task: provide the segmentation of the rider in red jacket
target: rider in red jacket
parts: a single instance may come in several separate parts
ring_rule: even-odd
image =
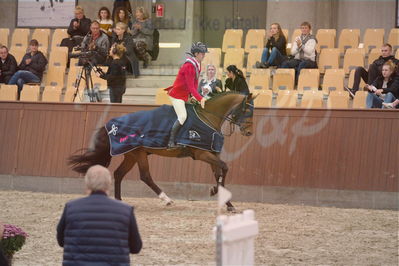
[[[200,102],[202,108],[204,108],[206,99],[201,96],[197,91],[198,85],[198,81],[201,70],[201,62],[207,53],[207,49],[206,45],[200,42],[192,44],[191,53],[186,53],[189,55],[179,71],[173,86],[167,88],[168,94],[173,105],[175,111],[177,115],[177,119],[174,123],[171,131],[168,146],[170,148],[175,148],[179,147],[175,143],[175,137],[187,118],[187,112],[185,107],[185,103],[189,98],[190,95]]]

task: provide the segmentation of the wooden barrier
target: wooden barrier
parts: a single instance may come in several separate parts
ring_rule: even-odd
[[[254,136],[245,137],[236,132],[230,137],[225,137],[225,146],[221,156],[227,163],[229,167],[226,184],[274,187],[311,188],[324,189],[370,191],[398,192],[399,159],[399,114],[395,111],[376,110],[278,109],[256,109],[254,113]],[[131,112],[151,109],[155,106],[91,104],[2,102],[0,102],[0,174],[15,176],[70,177],[79,176],[67,167],[66,158],[75,151],[90,145],[95,129],[103,126],[108,119]],[[214,184],[214,178],[209,167],[205,163],[194,161],[190,158],[179,159],[150,156],[150,164],[152,175],[155,181],[187,183]],[[138,180],[138,171],[134,170],[127,178]],[[118,158],[111,163],[111,170],[115,168],[122,158]]]

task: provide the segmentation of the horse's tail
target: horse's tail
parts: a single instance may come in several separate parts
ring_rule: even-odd
[[[91,166],[99,164],[105,167],[108,167],[112,158],[110,154],[110,145],[108,135],[106,130],[103,126],[103,128],[99,129],[95,137],[95,142],[94,149],[88,149],[84,150],[85,152],[81,155],[73,155],[68,158],[68,164],[72,166],[72,170],[73,170],[79,173],[86,173]]]

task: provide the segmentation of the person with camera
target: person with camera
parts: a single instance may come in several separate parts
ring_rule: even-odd
[[[19,71],[16,72],[10,79],[8,84],[12,85],[17,84],[18,88],[18,99],[20,98],[20,94],[22,90],[25,83],[40,83],[46,66],[48,62],[46,58],[43,53],[38,50],[39,44],[36,39],[32,39],[29,44],[29,52],[24,55],[21,62],[18,67]]]
[[[134,43],[132,35],[128,32],[127,31],[127,26],[125,23],[119,22],[117,23],[116,23],[111,43],[112,45],[117,44],[122,44],[125,46],[126,50],[123,59],[125,63],[127,71],[132,72],[134,78],[136,78],[140,75],[139,68],[139,63],[134,50]]]
[[[122,97],[125,92],[126,88],[126,68],[125,64],[122,59],[127,49],[121,44],[116,44],[116,43],[111,46],[109,53],[111,58],[108,69],[106,73],[101,73],[100,78],[107,80],[107,85],[109,89],[110,97],[110,103],[122,103]]]
[[[90,31],[85,37],[81,45],[81,50],[87,52],[85,51],[89,51],[93,52],[91,60],[93,64],[103,64],[105,63],[110,45],[109,40],[107,35],[100,30],[100,25],[98,21],[93,21],[90,26]]]
[[[70,36],[70,38],[66,38],[62,40],[60,46],[64,46],[68,47],[69,52],[71,52],[73,47],[80,45],[84,37],[85,36],[86,36],[90,29],[90,25],[91,21],[90,19],[85,17],[83,8],[79,6],[75,6],[75,18],[72,19],[68,28],[67,32]]]
[[[6,46],[0,46],[0,83],[5,83],[6,85],[17,70],[17,63],[15,58],[13,55],[9,54],[8,49]]]

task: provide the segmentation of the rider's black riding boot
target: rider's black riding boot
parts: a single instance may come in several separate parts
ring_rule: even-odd
[[[179,146],[175,144],[175,139],[178,132],[182,126],[179,121],[180,120],[176,120],[173,125],[171,131],[168,146],[168,148],[178,148]]]

